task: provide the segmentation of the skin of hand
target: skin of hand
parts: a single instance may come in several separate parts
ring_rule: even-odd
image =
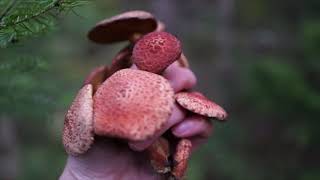
[[[175,104],[171,115],[166,125],[151,138],[141,142],[127,142],[116,139],[101,137],[97,137],[92,147],[85,154],[78,156],[69,156],[60,180],[87,180],[91,179],[98,180],[136,180],[149,180],[164,179],[164,177],[154,172],[151,166],[147,154],[143,151],[147,148],[159,137],[165,132],[169,130],[178,138],[187,138],[191,140],[194,148],[198,147],[201,143],[205,142],[212,132],[212,124],[207,120],[201,116],[197,115],[190,115],[183,109],[179,105]],[[196,78],[193,72],[189,69],[181,67],[175,62],[164,71],[163,75],[170,83],[175,92],[192,88],[196,83]],[[131,67],[134,69],[137,67]]]

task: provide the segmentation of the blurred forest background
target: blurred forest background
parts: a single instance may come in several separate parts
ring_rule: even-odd
[[[0,48],[0,179],[57,179],[64,168],[66,157],[61,141],[61,131],[65,112],[82,84],[84,77],[96,66],[110,63],[112,58],[125,43],[103,46],[89,42],[85,34],[98,21],[127,10],[139,9],[149,11],[167,24],[168,31],[178,36],[183,44],[183,49],[191,64],[191,68],[198,77],[198,89],[223,106],[229,113],[229,121],[225,123],[215,123],[215,132],[210,141],[195,153],[192,157],[187,177],[191,180],[211,179],[224,180],[320,180],[320,146],[319,141],[320,133],[318,129],[320,108],[320,0],[301,1],[249,0],[204,0],[200,1],[156,0],[131,1],[127,0],[97,0],[73,9],[74,13],[63,13],[59,16],[52,30],[47,33],[22,39],[12,39],[10,43]],[[1,0],[0,13],[7,7],[8,0]]]

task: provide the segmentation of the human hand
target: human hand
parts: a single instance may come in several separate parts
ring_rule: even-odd
[[[69,156],[63,173],[60,178],[60,180],[70,180],[77,179],[81,180],[92,179],[102,180],[111,179],[128,179],[132,180],[137,179],[141,180],[160,179],[165,179],[162,175],[157,174],[152,168],[147,155],[144,150],[147,148],[166,131],[170,130],[175,137],[180,138],[186,138],[190,139],[194,148],[203,142],[212,133],[212,124],[203,117],[196,115],[190,115],[183,109],[179,105],[175,104],[171,115],[166,125],[152,137],[142,142],[126,142],[116,139],[101,137],[96,137],[95,142],[88,152],[79,156]],[[188,69],[180,67],[176,62],[167,68],[163,74],[163,75],[170,83],[175,92],[192,88],[196,83],[195,75]]]

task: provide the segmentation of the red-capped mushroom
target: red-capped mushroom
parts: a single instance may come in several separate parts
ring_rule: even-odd
[[[183,179],[184,176],[187,169],[189,157],[190,157],[192,148],[192,144],[190,140],[186,139],[181,139],[178,143],[176,147],[176,151],[173,158],[174,162],[174,164],[173,169],[171,174],[178,180]]]
[[[74,155],[78,155],[83,153],[87,151],[90,147],[94,140],[93,123],[93,103],[92,94],[93,92],[91,84],[88,84],[81,88],[71,106],[66,115],[64,123],[63,136],[63,142],[65,149],[69,154]]]
[[[225,110],[221,107],[207,98],[205,96],[198,92],[180,92],[175,95],[175,97],[176,101],[183,107],[188,110],[193,112],[207,117],[211,117],[216,118],[219,120],[225,120],[227,116],[227,114]]]
[[[102,82],[109,76],[110,72],[109,68],[106,66],[99,66],[101,67],[94,68],[86,78],[83,85],[90,84],[93,86],[93,93],[94,93]]]
[[[99,135],[122,138],[130,140],[141,141],[151,136],[164,125],[167,121],[171,113],[174,103],[174,93],[168,81],[161,76],[151,73],[145,71],[129,69],[123,69],[115,73],[110,77],[99,87],[94,96],[94,125],[95,133]]]
[[[139,69],[155,73],[160,73],[167,67],[175,61],[180,57],[182,51],[180,41],[174,36],[166,32],[152,32],[142,37],[135,45],[133,49],[132,58],[134,64],[136,64]]]
[[[92,28],[88,34],[89,39],[97,43],[105,44],[117,42],[130,40],[131,42],[135,42],[141,36],[150,32],[154,31],[157,27],[157,22],[153,16],[154,15],[144,11],[140,11],[131,11],[125,12],[116,16],[106,19],[100,22],[93,28]]]

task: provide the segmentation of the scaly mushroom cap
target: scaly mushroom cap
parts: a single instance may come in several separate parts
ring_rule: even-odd
[[[217,118],[219,120],[224,120],[227,116],[227,114],[223,108],[208,99],[200,93],[198,92],[180,92],[175,95],[175,97],[176,101],[183,107],[188,110],[193,112],[204,116]]]
[[[166,32],[152,32],[142,37],[135,45],[133,49],[132,57],[133,63],[135,63],[139,69],[155,73],[160,73],[167,67],[180,57],[181,51],[181,45],[179,40],[174,36]]]
[[[173,158],[174,160],[174,165],[172,173],[176,179],[183,179],[184,176],[187,169],[189,157],[190,157],[192,149],[192,144],[190,140],[186,139],[181,139],[178,143],[176,147],[176,151]]]
[[[71,106],[66,115],[64,123],[63,136],[63,142],[65,149],[69,154],[74,155],[78,155],[83,153],[87,151],[90,147],[94,140],[93,123],[93,113],[92,86],[91,84],[87,84],[79,91]]]
[[[94,93],[102,82],[108,77],[110,72],[109,73],[109,68],[106,66],[101,66],[92,70],[88,76],[86,78],[83,85],[90,84],[93,86],[93,93]]]
[[[138,35],[138,36],[146,34],[153,31],[157,28],[157,22],[153,16],[153,15],[147,12],[143,11],[129,11],[112,17],[104,20],[100,22],[93,28],[92,28],[88,34],[88,38],[96,43],[100,43],[104,44],[130,40],[135,38],[134,36]]]
[[[129,69],[123,69],[115,73],[104,82],[98,89],[94,96],[94,128],[96,134],[101,135],[122,138],[130,140],[139,141],[144,140],[151,136],[166,123],[171,113],[174,103],[174,92],[168,81],[161,76],[151,73],[145,71]]]

